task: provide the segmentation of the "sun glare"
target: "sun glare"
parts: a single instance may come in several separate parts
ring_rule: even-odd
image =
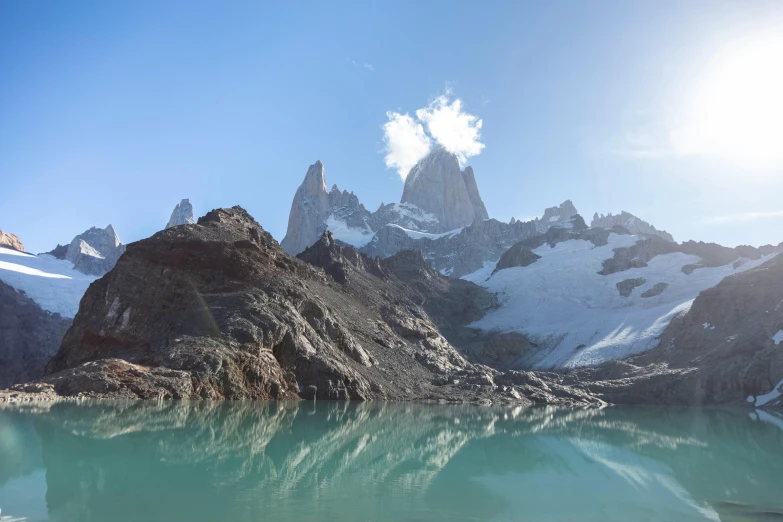
[[[677,154],[713,156],[749,168],[773,168],[783,166],[783,32],[764,37],[758,36],[736,41],[717,54],[706,67],[687,100],[683,112],[684,124],[672,131],[670,139]]]

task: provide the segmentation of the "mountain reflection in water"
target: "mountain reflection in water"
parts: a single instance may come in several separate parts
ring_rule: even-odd
[[[575,409],[351,403],[155,402],[93,402],[11,407],[0,410],[0,520],[105,521],[284,521],[323,520],[359,521],[490,520],[581,521],[630,520],[783,520],[783,421],[775,415],[729,410],[623,407]]]

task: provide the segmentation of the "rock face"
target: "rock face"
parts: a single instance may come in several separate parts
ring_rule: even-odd
[[[180,203],[176,205],[165,228],[169,228],[180,225],[193,224],[195,223],[193,215],[193,209],[189,199],[182,199]]]
[[[656,235],[670,242],[674,241],[673,236],[664,230],[658,230],[653,226],[630,213],[623,211],[618,215],[613,215],[610,213],[606,215],[595,213],[590,227],[596,227],[611,228],[616,225],[620,225],[634,234],[645,234]]]
[[[783,257],[779,254],[767,262],[741,273],[727,277],[716,286],[700,293],[686,313],[674,318],[662,335],[659,346],[645,353],[629,359],[575,372],[573,380],[565,379],[566,384],[583,383],[582,387],[612,403],[687,405],[726,405],[783,408],[783,351],[774,339],[783,328]]]
[[[14,249],[21,252],[25,252],[24,246],[19,237],[14,234],[4,232],[0,229],[0,246],[3,246]]]
[[[645,278],[638,277],[638,278],[627,279],[616,283],[616,286],[620,295],[623,297],[627,297],[631,295],[634,288],[644,285],[647,282]]]
[[[336,185],[327,193],[324,164],[318,161],[309,167],[303,182],[297,190],[291,207],[286,235],[281,242],[281,246],[285,252],[295,255],[316,242],[328,226],[336,227],[345,233],[345,243],[354,244],[364,235],[371,236],[372,230],[367,222],[371,215],[359,202],[355,195],[346,191],[340,192]]]
[[[102,275],[111,270],[125,249],[112,225],[108,225],[105,229],[94,227],[75,237],[70,244],[65,254],[65,259],[73,263],[76,270],[89,275]]]
[[[501,257],[492,273],[493,274],[500,270],[512,267],[521,267],[528,266],[541,257],[534,253],[521,242],[515,245],[505,252]]]
[[[24,294],[0,281],[0,388],[8,387],[16,383],[24,383],[42,376],[44,367],[49,360],[57,351],[70,322],[58,314],[53,314],[44,310]]]
[[[566,200],[557,207],[551,207],[546,209],[541,219],[536,221],[538,232],[543,233],[551,226],[555,224],[565,222],[569,220],[574,216],[578,214],[577,210],[570,200]]]
[[[472,169],[461,172],[457,157],[442,148],[436,148],[412,168],[405,181],[401,202],[411,204],[435,216],[439,224],[439,229],[435,232],[444,232],[471,224],[477,219],[487,219],[487,213],[479,195]]]
[[[294,256],[316,242],[327,228],[337,241],[359,248],[365,245],[387,227],[411,231],[431,239],[438,235],[488,218],[486,209],[481,199],[472,168],[461,171],[456,157],[442,149],[436,149],[413,168],[406,182],[401,203],[382,204],[375,212],[368,211],[353,193],[339,190],[335,184],[327,193],[323,164],[319,161],[310,166],[303,182],[297,190],[291,207],[287,232],[280,246]],[[397,252],[387,245],[384,249],[389,256]]]
[[[528,402],[514,384],[494,385],[498,371],[468,362],[444,335],[461,337],[462,323],[477,319],[495,300],[482,289],[466,281],[454,282],[432,270],[418,254],[402,253],[384,261],[372,260],[348,247],[339,246],[328,233],[301,255],[306,261],[290,257],[243,209],[236,207],[211,211],[196,224],[171,228],[131,245],[111,272],[90,286],[56,356],[48,363],[44,379],[19,387],[17,391],[120,398],[304,399],[430,399]],[[587,394],[556,388],[554,392],[541,389],[541,396],[552,402],[577,403],[596,402]]]

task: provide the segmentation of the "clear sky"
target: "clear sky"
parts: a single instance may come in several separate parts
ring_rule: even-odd
[[[354,191],[369,210],[400,198],[403,183],[395,168],[387,168],[384,126],[389,119],[431,109],[440,95],[482,124],[469,158],[490,216],[504,220],[540,216],[544,208],[570,198],[589,222],[593,212],[631,211],[681,240],[696,239],[731,245],[783,242],[783,2],[658,1],[460,2],[111,2],[58,0],[0,2],[0,229],[18,234],[31,252],[46,251],[94,225],[113,224],[125,243],[141,239],[163,227],[178,200],[190,197],[198,216],[217,206],[242,205],[279,240],[284,235],[292,197],[310,164],[319,158],[326,166],[327,183]]]

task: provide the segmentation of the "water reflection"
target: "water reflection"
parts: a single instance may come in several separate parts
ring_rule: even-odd
[[[652,408],[559,409],[395,404],[317,403],[102,402],[87,404],[56,404],[42,410],[0,410],[0,507],[2,515],[37,520],[80,521],[345,520],[349,521],[416,520],[756,520],[781,516],[780,485],[783,481],[783,431],[776,424],[740,411]]]

